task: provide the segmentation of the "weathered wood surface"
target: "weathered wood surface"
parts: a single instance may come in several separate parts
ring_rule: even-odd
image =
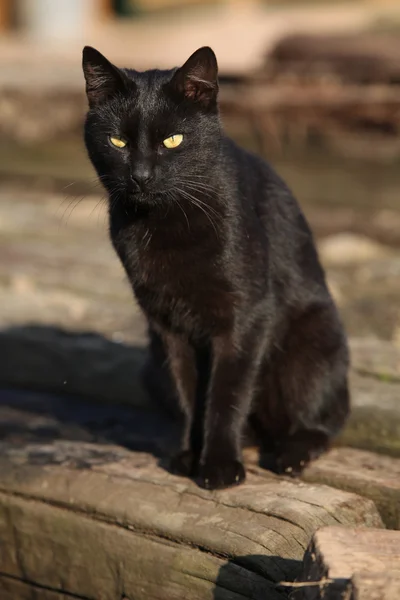
[[[383,341],[378,343],[371,339],[352,339],[350,342],[350,348],[352,355],[352,365],[354,370],[357,374],[362,375],[382,381],[386,381],[396,383],[400,382],[400,349],[392,346],[394,345]]]
[[[36,585],[5,576],[0,573],[0,596],[2,600],[66,600],[71,597],[61,592],[55,592]],[[74,596],[78,600],[87,600],[78,596]]]
[[[302,573],[298,585],[290,595],[294,598],[300,600],[381,600],[400,597],[400,532],[396,531],[369,530],[360,528],[324,527],[316,533],[304,557]]]
[[[381,381],[372,377],[363,377],[353,372],[350,377],[350,386],[352,397],[352,412],[345,428],[338,441],[342,445],[353,446],[357,448],[371,450],[400,458],[400,424],[399,420],[400,404],[400,384],[390,381]]]
[[[392,600],[400,597],[400,577],[398,571],[397,572],[373,574],[367,572],[363,572],[354,576],[351,582],[352,595],[350,600]]]
[[[0,448],[0,453],[7,444],[26,443],[42,445],[61,439],[79,442],[89,442],[118,445],[140,451],[150,451],[157,456],[165,456],[177,450],[177,444],[180,436],[178,424],[161,410],[144,411],[141,407],[135,408],[131,405],[119,405],[109,402],[98,403],[66,395],[61,396],[19,391],[0,392]],[[335,448],[310,465],[303,475],[303,480],[309,483],[322,483],[367,497],[374,501],[386,526],[390,528],[400,528],[400,459],[349,448]],[[251,472],[260,477],[270,477],[269,473],[258,466],[258,453],[255,448],[245,448],[245,459]]]
[[[309,466],[303,474],[303,481],[323,483],[328,485],[360,494],[373,500],[379,511],[386,526],[390,529],[400,529],[400,459],[380,455],[365,451],[348,448],[335,448]]]
[[[356,495],[323,486],[249,474],[247,484],[217,493],[204,491],[188,480],[174,477],[157,465],[157,459],[147,454],[130,452],[118,446],[54,440],[52,444],[4,444],[0,459],[0,537],[2,544],[0,571],[4,588],[13,589],[13,579],[29,582],[32,588],[45,588],[52,600],[51,592],[86,599],[106,600],[125,597],[137,600],[196,599],[278,599],[286,596],[277,584],[282,580],[289,581],[299,575],[302,556],[314,532],[321,526],[338,523],[347,526],[381,527],[381,521],[372,502]]]

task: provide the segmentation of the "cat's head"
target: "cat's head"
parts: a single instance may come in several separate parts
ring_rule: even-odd
[[[119,69],[108,61],[101,53],[90,47],[85,47],[83,53],[83,65],[89,109],[85,126],[85,140],[89,155],[103,183],[109,192],[134,202],[166,202],[182,188],[188,193],[194,194],[206,185],[210,169],[217,159],[221,136],[217,102],[218,87],[216,58],[214,52],[208,47],[199,48],[180,68],[167,71],[154,70],[139,72],[129,69]]]

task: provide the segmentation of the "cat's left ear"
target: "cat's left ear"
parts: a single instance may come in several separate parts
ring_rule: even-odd
[[[210,47],[202,47],[192,54],[182,67],[176,71],[171,82],[175,89],[186,98],[199,103],[204,106],[208,106],[215,102],[218,94],[218,68],[216,56]]]

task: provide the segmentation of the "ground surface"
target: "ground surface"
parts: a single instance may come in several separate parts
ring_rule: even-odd
[[[146,432],[142,415],[128,417],[119,432],[117,425],[122,416],[117,410],[109,418],[108,428],[105,413],[97,412],[97,426],[84,404],[74,407],[81,422],[64,423],[75,411],[66,401],[64,409],[59,399],[47,397],[47,419],[43,410],[46,397],[41,398],[42,416],[38,410],[39,398],[31,398],[29,415],[29,397],[8,396],[9,411],[14,411],[15,429],[12,436],[9,429],[1,445],[0,462],[0,535],[4,545],[0,561],[0,590],[20,594],[24,584],[32,597],[42,589],[68,597],[102,600],[124,597],[142,600],[186,599],[201,600],[216,598],[220,600],[261,599],[266,595],[273,600],[286,597],[286,589],[280,589],[280,581],[291,581],[300,574],[302,556],[314,532],[323,525],[382,527],[382,523],[372,500],[330,487],[287,480],[249,466],[247,484],[228,490],[212,493],[199,489],[193,482],[167,474],[160,445],[149,450],[152,454],[131,451],[112,442],[113,436],[126,446],[163,438],[152,427]],[[7,396],[2,394],[3,403],[0,414],[4,414]],[[88,434],[97,435],[97,443],[91,440]],[[123,440],[123,428],[131,434]],[[80,439],[86,430],[87,442]]]

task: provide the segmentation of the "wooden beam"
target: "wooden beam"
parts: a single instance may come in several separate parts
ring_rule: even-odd
[[[304,558],[301,578],[294,586],[291,598],[298,600],[393,600],[400,597],[400,532],[358,528],[326,527],[319,530],[314,536]]]

